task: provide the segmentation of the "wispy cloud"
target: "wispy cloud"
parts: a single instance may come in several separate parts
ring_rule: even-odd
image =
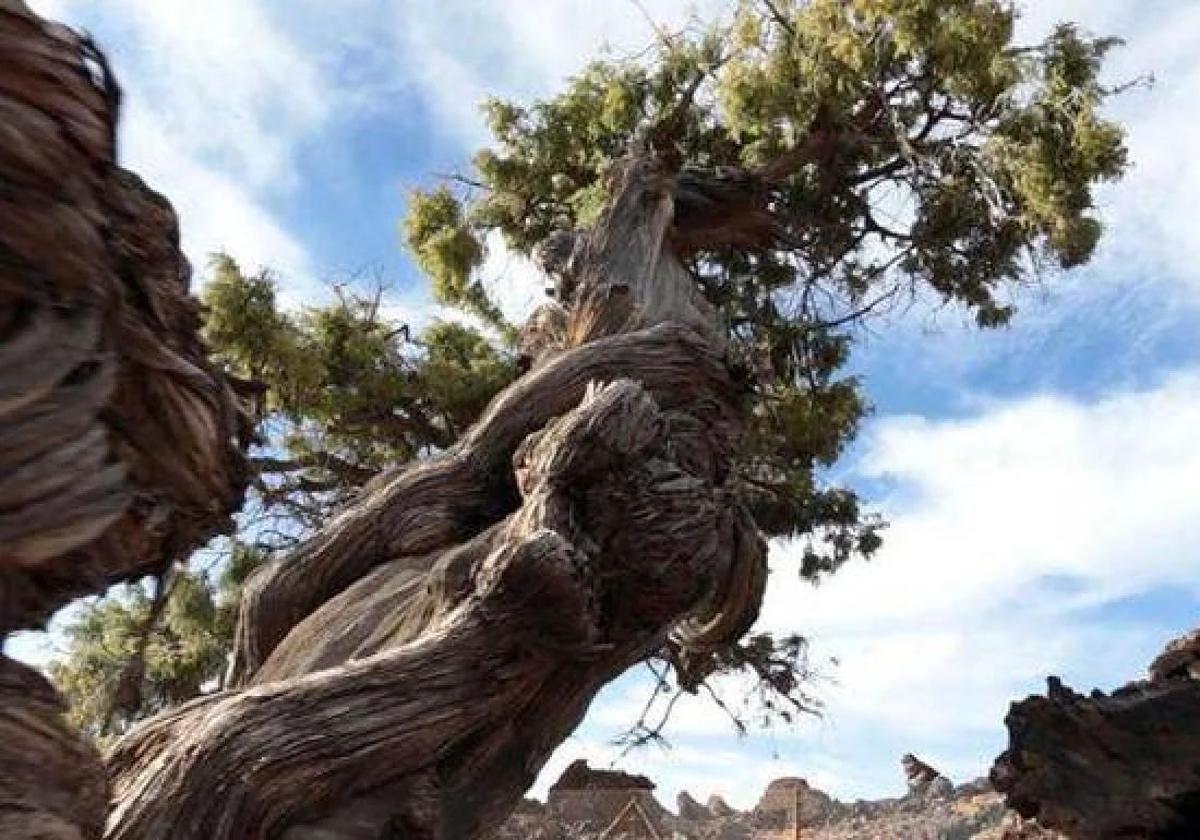
[[[1114,686],[1141,673],[1153,651],[1194,617],[1154,613],[1155,599],[1168,590],[1198,599],[1200,499],[1192,490],[1200,465],[1194,430],[1200,427],[1200,369],[1171,375],[1153,387],[1116,393],[1087,403],[1041,395],[997,403],[964,420],[886,417],[874,427],[856,467],[859,475],[889,489],[882,507],[892,525],[877,559],[849,566],[814,590],[795,578],[795,546],[773,546],[773,576],[760,626],[807,633],[819,654],[838,657],[837,682],[825,690],[830,717],[843,728],[883,730],[918,752],[932,741],[955,763],[982,773],[1002,742],[1001,720],[1008,701],[1040,685],[1042,676],[1055,672],[1084,685]],[[883,776],[894,756],[863,756],[863,772]],[[1140,601],[1148,607],[1144,613],[1128,610]]]
[[[313,255],[281,222],[270,204],[298,188],[297,151],[302,142],[320,130],[332,113],[332,96],[318,68],[261,3],[226,0],[203,4],[161,3],[150,0],[104,5],[92,0],[40,0],[34,8],[64,22],[91,29],[109,54],[125,93],[121,133],[121,163],[139,172],[151,186],[168,196],[179,212],[185,250],[199,268],[213,250],[224,249],[249,266],[271,265],[293,285],[286,291],[294,297],[305,297],[316,288]]]
[[[606,3],[573,0],[551,3],[532,0],[493,3],[482,0],[455,0],[437,3],[427,1],[395,5],[399,67],[439,120],[438,130],[469,152],[488,138],[478,107],[486,96],[523,99],[551,94],[569,76],[577,72],[606,49],[619,56],[649,47],[657,36],[657,26],[673,32],[698,20],[710,21],[729,12],[733,4],[716,0],[689,3],[682,0],[656,0],[643,4],[645,15],[634,1]]]

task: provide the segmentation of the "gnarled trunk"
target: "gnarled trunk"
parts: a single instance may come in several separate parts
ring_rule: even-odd
[[[77,33],[37,18],[18,0],[0,0],[0,313],[0,553],[0,635],[39,625],[67,601],[131,578],[159,572],[218,533],[231,530],[249,475],[244,452],[251,430],[226,379],[209,362],[199,335],[199,304],[188,292],[190,269],[179,248],[177,221],[169,203],[114,162],[118,91],[99,51]]]
[[[208,362],[198,334],[200,306],[188,293],[189,268],[180,251],[175,215],[168,202],[114,162],[118,93],[100,52],[77,33],[41,20],[18,0],[0,0],[0,639],[14,630],[39,626],[57,609],[79,595],[102,591],[114,582],[160,572],[220,531],[229,531],[249,475],[243,453],[251,431],[225,378]],[[107,785],[98,754],[62,718],[60,701],[42,676],[0,655],[0,837],[95,838],[103,826]]]
[[[580,720],[598,689],[638,661],[668,648],[691,662],[743,633],[756,614],[765,579],[765,546],[730,485],[744,394],[725,363],[722,328],[672,250],[678,178],[648,153],[635,153],[613,172],[611,208],[593,231],[575,234],[563,301],[551,307],[555,329],[539,338],[535,368],[495,400],[478,424],[445,455],[384,474],[297,552],[257,574],[242,602],[232,688],[159,716],[128,733],[107,759],[112,807],[105,833],[110,838],[287,838],[472,837],[506,814]],[[5,173],[29,170],[0,226],[6,268],[2,352],[34,357],[45,343],[78,326],[46,369],[5,367],[0,419],[6,436],[26,415],[67,419],[60,446],[85,448],[95,481],[78,483],[73,515],[21,542],[6,531],[58,510],[35,495],[0,509],[6,628],[32,624],[75,593],[159,568],[226,523],[244,485],[244,431],[228,385],[204,360],[170,207],[112,163],[116,95],[99,53],[71,33],[43,24],[14,0],[0,0],[0,36],[21,47],[0,54],[0,105],[16,113],[0,161]],[[75,466],[36,435],[20,463],[32,474]],[[82,838],[97,836],[96,795],[59,810]],[[66,776],[44,786],[61,806],[73,781]],[[49,234],[64,228],[77,237],[70,249],[53,248]],[[42,736],[47,748],[63,750],[59,723]],[[55,716],[42,693],[30,700],[44,720]],[[45,84],[31,95],[10,81],[19,77]],[[63,160],[30,169],[48,150]],[[95,509],[85,529],[74,520]]]
[[[472,837],[507,814],[557,745],[575,728],[598,690],[634,663],[671,645],[699,655],[742,634],[756,615],[765,577],[765,546],[729,484],[743,398],[724,361],[717,322],[667,245],[672,216],[671,174],[643,155],[621,165],[610,211],[576,248],[564,336],[573,346],[550,351],[530,373],[497,398],[474,429],[445,455],[383,477],[296,554],[267,568],[251,582],[239,620],[236,689],[197,701],[136,728],[109,757],[115,804],[108,832],[111,838],[377,838],[390,827],[406,837]]]

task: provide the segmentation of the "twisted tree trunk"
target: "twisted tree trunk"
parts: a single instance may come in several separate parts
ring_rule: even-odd
[[[731,461],[740,431],[743,394],[725,362],[722,328],[671,248],[687,237],[674,212],[680,180],[650,154],[639,151],[613,172],[611,208],[594,230],[576,235],[562,300],[535,316],[540,355],[534,369],[495,400],[476,427],[445,455],[383,475],[299,551],[258,574],[242,600],[232,687],[137,726],[107,758],[111,805],[105,836],[113,838],[470,838],[506,814],[603,685],[641,659],[669,648],[689,663],[743,634],[756,614],[765,580],[765,545],[731,487]],[[0,170],[18,204],[0,202],[2,352],[36,360],[55,339],[64,349],[40,366],[0,365],[0,460],[12,435],[29,444],[17,460],[33,476],[60,469],[70,515],[34,493],[0,509],[5,629],[37,622],[71,595],[158,568],[226,524],[244,485],[244,432],[228,384],[204,361],[170,207],[112,163],[116,95],[100,55],[84,39],[39,21],[15,0],[0,0],[0,107],[9,112]],[[37,780],[0,745],[0,772],[47,803],[39,807],[82,837],[97,837],[96,796],[72,796],[73,775]],[[40,422],[62,418],[62,434],[21,436],[35,413]],[[86,749],[72,747],[78,772],[105,784]],[[59,721],[41,735],[44,750],[66,751]],[[57,720],[44,692],[29,701],[43,721]]]
[[[37,18],[20,0],[0,0],[0,639],[14,630],[39,626],[58,608],[79,595],[102,591],[112,583],[162,571],[219,532],[229,530],[249,475],[243,453],[251,431],[227,381],[208,362],[198,336],[199,306],[188,293],[189,268],[179,249],[177,221],[169,203],[114,163],[118,91],[101,54],[85,37]],[[43,676],[0,655],[0,838],[95,838],[103,826],[107,785],[98,754],[61,719],[61,702]]]
[[[577,725],[598,690],[634,663],[673,644],[690,654],[702,654],[743,634],[756,613],[765,577],[765,545],[728,484],[742,397],[725,364],[716,321],[665,244],[671,220],[671,178],[650,157],[632,157],[620,168],[613,207],[579,250],[565,334],[576,346],[559,350],[496,400],[476,427],[446,455],[387,476],[297,553],[258,575],[245,598],[238,633],[238,688],[200,700],[133,730],[108,760],[116,806],[108,826],[111,838],[378,838],[391,827],[406,837],[474,837],[508,812],[555,748]]]

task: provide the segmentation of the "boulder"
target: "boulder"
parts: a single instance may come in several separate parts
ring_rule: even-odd
[[[680,819],[689,822],[706,822],[713,819],[713,814],[696,800],[686,791],[683,791],[678,794],[676,802],[677,806],[676,810]]]
[[[566,790],[603,789],[612,789],[631,790],[635,789],[654,790],[656,785],[643,775],[632,775],[620,771],[596,769],[590,768],[585,759],[578,759],[569,765],[549,789],[550,793]]]
[[[735,809],[728,805],[726,801],[719,795],[713,794],[706,801],[706,810],[715,817],[720,818],[731,817],[738,813]]]
[[[937,770],[912,754],[908,753],[902,757],[901,762],[905,775],[908,788],[909,796],[921,799],[930,798],[950,798],[953,794],[953,784]]]
[[[818,825],[846,811],[846,807],[818,789],[812,787],[802,778],[789,777],[775,780],[770,783],[755,808],[752,816],[755,827],[768,830],[777,830],[793,826],[798,807],[801,825]]]
[[[632,800],[636,800],[639,809],[656,825],[668,818],[669,814],[653,795],[655,784],[646,777],[613,770],[602,770],[590,768],[585,760],[577,760],[567,767],[559,778],[548,790],[547,807],[557,821],[564,826],[575,826],[594,833],[603,831],[626,810]]]
[[[990,778],[1016,812],[1073,837],[1096,838],[1136,837],[1151,840],[1200,837],[1200,680],[1196,677],[1200,634],[1193,633],[1169,643],[1149,669],[1149,679],[1129,684],[1109,694],[1094,690],[1089,697],[1074,692],[1055,677],[1049,677],[1047,696],[1033,696],[1012,705],[1005,721],[1009,731],[1009,749],[996,760]]]

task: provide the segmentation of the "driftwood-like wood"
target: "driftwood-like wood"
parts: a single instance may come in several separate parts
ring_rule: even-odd
[[[251,432],[228,384],[209,362],[199,336],[199,305],[188,293],[190,269],[180,250],[176,217],[169,203],[116,163],[115,136],[119,94],[102,54],[84,37],[38,18],[19,0],[0,0],[0,476],[0,637],[16,629],[34,627],[75,596],[103,590],[112,583],[162,570],[219,532],[230,530],[249,475],[243,453]]]
[[[108,792],[103,765],[95,748],[65,722],[63,701],[43,675],[0,654],[0,838],[15,840],[81,840],[100,837]]]
[[[738,395],[719,354],[690,329],[669,322],[627,336],[617,336],[562,353],[500,394],[474,428],[445,456],[383,475],[364,491],[362,500],[344,512],[291,556],[273,564],[253,578],[243,596],[235,656],[235,681],[242,682],[253,676],[292,627],[378,565],[394,558],[428,554],[458,542],[509,514],[519,503],[510,461],[519,444],[548,421],[577,405],[589,382],[623,376],[637,378],[667,411],[686,411],[703,425],[700,435],[730,434]],[[712,450],[712,445],[696,444],[689,448]]]
[[[476,426],[443,456],[384,475],[297,553],[266,568],[251,581],[238,623],[236,682],[240,687],[200,700],[136,727],[108,760],[115,805],[108,827],[109,838],[267,838],[323,840],[382,837],[471,838],[507,814],[557,745],[576,727],[598,689],[636,662],[670,645],[702,654],[738,637],[756,616],[765,575],[765,545],[729,483],[743,397],[724,361],[714,316],[691,290],[669,243],[671,181],[649,156],[634,156],[615,175],[616,198],[599,228],[581,236],[571,270],[564,348],[546,350],[535,369],[497,397]]]
[[[363,595],[409,573],[403,566],[382,568],[315,615],[329,620],[295,628],[311,644],[328,643],[322,667],[346,658],[329,626],[354,627],[355,617],[369,617],[375,636],[357,645],[344,664],[206,699],[140,727],[120,745],[109,761],[116,787],[111,838],[266,838],[290,827],[289,837],[378,838],[386,824],[402,826],[406,837],[470,837],[505,814],[555,748],[577,724],[596,691],[617,673],[662,646],[671,627],[710,593],[713,568],[763,563],[763,546],[730,493],[674,461],[669,418],[639,384],[621,380],[589,391],[580,406],[529,438],[515,457],[522,505],[499,525],[443,555],[425,589],[396,599],[391,611]]]
[[[1144,840],[1187,840],[1200,834],[1200,637],[1200,631],[1171,644],[1150,668],[1149,679],[1131,683],[1109,695],[1095,690],[1090,696],[1079,695],[1052,676],[1047,697],[1033,696],[1013,705],[1006,719],[1010,737],[1009,749],[998,758],[991,774],[995,787],[1006,795],[1008,805],[1027,818],[1081,840],[1116,840],[1123,837]]]

